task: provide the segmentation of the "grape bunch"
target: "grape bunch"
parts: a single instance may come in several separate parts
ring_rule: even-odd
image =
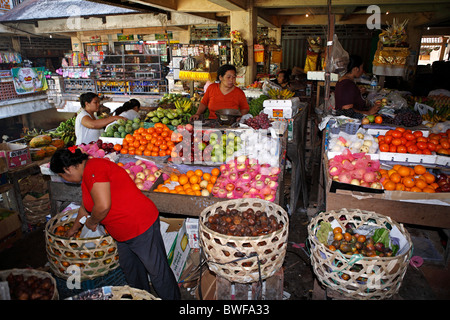
[[[265,113],[260,113],[260,114],[252,118],[245,120],[245,124],[256,130],[257,129],[268,129],[271,125],[267,114]]]
[[[397,111],[393,121],[393,124],[397,125],[401,125],[407,127],[414,127],[420,125],[422,122],[422,118],[420,114],[408,108],[403,108]]]

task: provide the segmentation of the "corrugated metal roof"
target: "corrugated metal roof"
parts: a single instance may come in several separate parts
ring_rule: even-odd
[[[21,22],[52,19],[67,18],[80,16],[81,17],[100,16],[124,14],[138,13],[138,11],[105,4],[81,0],[29,0],[19,4],[19,5],[0,16],[0,22]]]

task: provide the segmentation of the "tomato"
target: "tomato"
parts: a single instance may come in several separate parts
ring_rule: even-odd
[[[383,143],[379,145],[379,148],[381,152],[389,152],[389,145],[387,143]]]
[[[404,135],[405,139],[409,141],[411,141],[415,139],[415,136],[411,133],[407,133],[407,131]]]
[[[418,148],[418,149],[423,150],[427,148],[427,143],[425,142],[420,141],[422,142],[417,142],[417,144],[416,144]]]
[[[423,137],[423,133],[420,131],[414,131],[413,134],[416,138],[419,137]]]
[[[395,138],[399,138],[402,137],[402,132],[397,129],[392,132],[392,136]]]
[[[376,116],[374,121],[376,122],[374,123],[380,124],[384,121],[383,120],[382,116]]]
[[[401,139],[403,145],[405,145],[406,144],[408,140],[404,137],[403,136],[399,139]]]
[[[387,131],[385,135],[386,136],[391,136],[394,130],[391,129]]]
[[[400,138],[395,138],[393,139],[391,144],[395,146],[398,146],[402,144],[402,142]]]
[[[430,142],[428,142],[427,145],[427,149],[429,149],[431,151],[435,151],[436,149],[436,145],[434,143]]]
[[[384,141],[388,144],[390,144],[391,143],[393,138],[392,135],[386,135]]]
[[[432,154],[430,150],[428,149],[423,149],[422,152],[422,154],[431,155]]]
[[[399,145],[397,148],[397,152],[400,153],[406,153],[407,151],[407,147],[404,145]]]
[[[417,153],[418,149],[419,150],[417,146],[414,144],[410,144],[412,145],[407,146],[407,149],[408,153],[414,154]]]
[[[384,142],[385,138],[385,136],[383,135],[379,135],[377,138],[379,143],[380,143]]]
[[[424,137],[416,137],[416,141],[419,142],[428,142],[428,139]]]
[[[412,141],[407,141],[405,145],[406,147],[407,145],[407,147],[411,145],[415,145],[416,143],[416,141],[414,140],[410,140]]]
[[[394,145],[390,145],[389,150],[389,152],[394,152],[395,153],[397,149],[398,148]]]

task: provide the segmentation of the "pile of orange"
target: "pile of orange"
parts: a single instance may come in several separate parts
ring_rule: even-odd
[[[118,144],[114,145],[114,149],[122,154],[139,155],[157,157],[157,156],[161,157],[170,155],[177,141],[172,141],[172,135],[173,131],[166,125],[162,123],[155,123],[153,127],[146,129],[142,127],[136,130],[131,134],[127,134],[123,140],[122,145]]]
[[[422,154],[430,155],[434,152],[449,154],[450,148],[448,136],[448,132],[437,134],[431,134],[427,137],[424,136],[422,131],[413,131],[402,127],[398,127],[393,130],[388,130],[385,135],[379,135],[378,138],[379,148],[381,152],[394,152],[399,153]]]
[[[182,194],[199,196],[211,194],[212,189],[221,171],[217,168],[213,168],[211,172],[204,172],[200,169],[193,170],[189,170],[185,173],[179,174],[172,173],[163,183],[157,186],[154,190],[154,192],[158,192],[178,194]],[[168,188],[170,184],[173,188]]]
[[[399,165],[395,165],[392,169],[388,170],[384,169],[380,169],[381,178],[380,180],[385,190],[393,191],[394,190],[403,191],[420,192],[435,193],[435,190],[440,186],[435,181],[436,179],[434,175],[428,172],[424,166],[418,165],[411,167]]]

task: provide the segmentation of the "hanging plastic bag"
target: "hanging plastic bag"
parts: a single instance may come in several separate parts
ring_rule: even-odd
[[[340,75],[338,76],[342,76],[345,74],[347,70],[347,66],[349,62],[349,54],[344,49],[338,39],[338,35],[334,34],[333,39],[333,44],[331,49],[330,56],[329,72],[336,73]]]

